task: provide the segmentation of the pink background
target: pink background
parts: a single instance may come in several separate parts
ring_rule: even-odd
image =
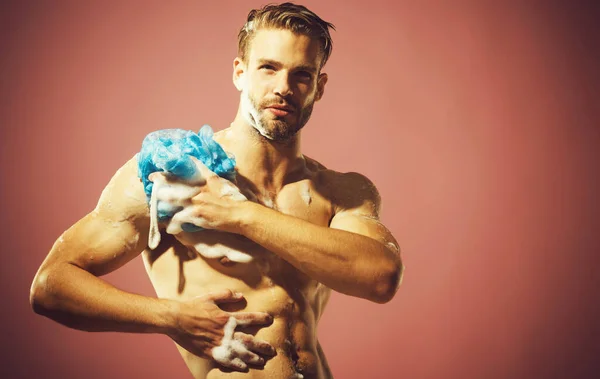
[[[331,75],[325,94],[304,131],[304,153],[339,171],[359,171],[374,180],[383,198],[383,219],[399,240],[407,268],[403,284],[393,301],[383,306],[334,293],[318,332],[336,378],[591,378],[600,369],[599,224],[599,41],[594,24],[600,17],[598,7],[534,2],[398,2],[370,1],[304,2],[336,27],[333,55],[325,70]],[[220,130],[232,122],[239,98],[231,82],[231,65],[236,53],[236,35],[249,9],[264,4],[258,1],[164,2],[71,1],[51,2],[3,2],[0,11],[0,154],[2,166],[0,295],[2,299],[0,373],[1,378],[187,378],[189,373],[168,337],[156,335],[94,334],[71,330],[33,314],[28,303],[29,287],[35,271],[60,233],[91,210],[113,172],[140,148],[143,137],[152,130],[176,127],[197,130],[205,122]],[[105,278],[125,290],[154,295],[139,258]]]

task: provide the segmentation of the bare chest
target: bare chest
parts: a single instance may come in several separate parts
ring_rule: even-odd
[[[211,230],[197,232],[181,233],[174,237],[164,235],[162,245],[153,251],[148,251],[146,255],[146,266],[154,284],[164,288],[178,289],[179,294],[203,292],[215,286],[220,287],[225,283],[235,284],[238,289],[242,291],[276,287],[291,288],[310,293],[317,283],[271,252],[253,241],[239,235]],[[332,216],[332,207],[326,196],[309,179],[287,184],[278,194],[239,186],[240,190],[248,199],[280,212],[296,217],[317,225],[327,226]],[[169,296],[177,296],[171,289]]]
[[[283,213],[290,215],[321,226],[327,226],[333,214],[331,203],[327,198],[326,194],[308,178],[300,181],[288,184],[277,193],[264,190],[251,189],[242,187],[239,188],[250,200]]]

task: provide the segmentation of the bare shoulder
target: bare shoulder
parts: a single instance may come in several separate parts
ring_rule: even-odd
[[[372,181],[364,175],[357,172],[341,172],[329,169],[314,159],[305,156],[307,167],[316,177],[316,181],[328,198],[332,203],[335,213],[350,210],[360,210],[374,216],[378,216],[381,200],[378,190]]]
[[[117,170],[103,191],[94,212],[100,215],[104,218],[116,221],[121,221],[127,219],[133,221],[142,218],[149,218],[149,210],[146,197],[141,179],[138,176],[138,170],[137,153]]]
[[[149,212],[142,183],[137,174],[137,156],[134,156],[116,171],[104,189],[95,208],[65,231],[56,241],[48,255],[42,264],[38,273],[56,264],[70,263],[96,275],[103,275],[118,268],[139,254],[147,245],[149,222]]]
[[[306,165],[308,170],[312,172],[317,172],[326,171],[327,169],[325,166],[316,160],[312,158],[305,155],[304,156]]]

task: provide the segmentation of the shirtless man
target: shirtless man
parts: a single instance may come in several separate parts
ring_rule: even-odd
[[[397,291],[403,271],[398,244],[378,218],[380,199],[374,184],[358,173],[335,173],[300,152],[301,129],[309,119],[314,102],[322,98],[328,74],[320,72],[331,52],[330,25],[301,5],[282,4],[251,11],[239,37],[239,56],[233,61],[233,82],[241,94],[238,112],[230,127],[213,136],[237,160],[235,185],[197,163],[204,180],[183,203],[194,212],[195,223],[207,230],[190,233],[167,234],[167,223],[159,223],[160,243],[155,249],[148,248],[150,213],[143,187],[137,175],[137,155],[118,170],[105,189],[95,209],[62,234],[39,269],[32,286],[31,300],[34,311],[70,327],[88,331],[112,331],[165,334],[174,340],[194,378],[328,378],[332,376],[317,338],[317,325],[332,290],[380,303],[390,301]],[[123,292],[99,278],[141,254],[158,299]],[[178,180],[155,172],[149,179],[179,185]],[[240,252],[250,259],[236,260]]]

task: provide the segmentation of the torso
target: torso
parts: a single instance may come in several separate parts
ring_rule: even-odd
[[[267,361],[263,370],[250,369],[247,373],[222,371],[216,363],[198,357],[178,347],[186,363],[196,378],[330,378],[331,374],[317,339],[317,325],[330,295],[330,289],[313,280],[279,257],[243,236],[217,231],[206,230],[194,233],[193,238],[202,238],[206,249],[234,249],[253,256],[249,263],[236,263],[223,258],[207,258],[194,249],[186,247],[172,236],[162,232],[161,243],[156,249],[144,251],[143,258],[149,276],[158,296],[162,298],[185,300],[221,289],[229,289],[243,293],[246,302],[242,304],[232,304],[235,308],[222,308],[227,311],[257,311],[270,313],[275,319],[270,326],[256,329],[256,338],[268,341],[277,351],[277,356]],[[326,184],[327,170],[316,162],[306,157],[306,170],[299,180],[285,185],[279,192],[270,196],[257,196],[256,201],[279,211],[305,220],[318,225],[328,226],[334,212]],[[243,193],[248,190],[238,181],[238,185]]]

